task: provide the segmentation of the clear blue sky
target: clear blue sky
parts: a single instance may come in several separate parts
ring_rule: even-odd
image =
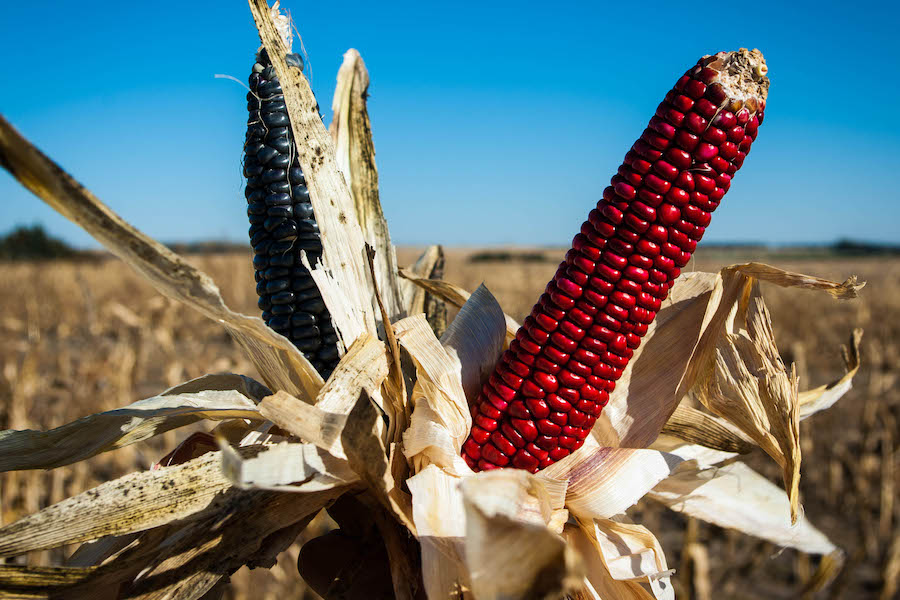
[[[369,108],[374,130],[383,204],[395,243],[466,245],[511,244],[568,244],[660,100],[682,72],[704,54],[741,47],[759,47],[767,56],[772,82],[766,119],[752,152],[715,217],[706,238],[714,241],[827,242],[841,237],[900,242],[900,122],[896,106],[900,93],[900,61],[896,49],[897,3],[819,2],[722,4],[603,2],[343,2],[337,13],[328,2],[287,1],[310,56],[313,86],[328,122],[336,70],[347,47],[359,48],[371,73]],[[168,241],[207,239],[245,240],[247,227],[240,162],[246,117],[243,87],[213,75],[226,73],[245,81],[259,43],[248,8],[241,0],[210,2],[6,2],[0,22],[0,112],[121,215],[156,238]],[[52,233],[83,247],[94,243],[0,171],[0,233],[18,224],[43,223]]]

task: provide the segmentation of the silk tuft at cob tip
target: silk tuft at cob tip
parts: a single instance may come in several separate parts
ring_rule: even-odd
[[[742,49],[703,57],[678,80],[631,149],[579,233],[551,281],[470,408],[474,423],[461,455],[474,471],[510,466],[535,472],[580,449],[678,275],[690,258],[753,143],[763,119],[769,82],[764,56],[757,50]]]

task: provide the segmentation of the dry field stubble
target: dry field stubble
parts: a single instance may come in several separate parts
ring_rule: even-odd
[[[764,288],[784,358],[797,364],[802,389],[828,383],[843,372],[840,348],[855,325],[864,328],[863,366],[852,391],[833,408],[802,423],[803,455],[802,501],[813,522],[848,552],[848,565],[822,598],[895,598],[900,565],[900,504],[897,500],[900,432],[900,261],[893,259],[799,258],[700,252],[685,270],[715,271],[721,266],[753,259],[839,281],[854,273],[869,283],[859,300],[836,302],[821,294],[788,293],[770,285]],[[167,387],[209,372],[231,371],[257,376],[251,364],[217,324],[160,296],[122,263],[110,259],[92,263],[0,264],[0,422],[3,428],[49,429],[83,416],[155,395]],[[658,534],[675,569],[680,598],[799,598],[816,565],[807,556],[708,525],[692,523],[685,530],[683,518],[646,501],[639,505],[640,521]],[[130,471],[147,468],[186,435],[181,429],[74,465],[45,472],[4,473],[0,482],[1,515],[3,524]],[[444,278],[472,291],[483,280],[509,314],[521,320],[552,275],[563,251],[545,250],[546,261],[510,260],[471,261],[473,250],[449,250]],[[192,261],[214,278],[230,306],[248,314],[258,314],[249,253],[193,257]],[[232,598],[301,598],[306,594],[294,568],[296,545],[271,572],[241,570],[233,579]],[[779,483],[778,467],[761,454],[748,458],[751,465]],[[402,249],[399,264],[410,264],[418,254],[414,249]],[[32,563],[49,560],[49,556],[30,556]]]

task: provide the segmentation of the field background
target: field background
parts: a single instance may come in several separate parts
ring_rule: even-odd
[[[900,259],[836,257],[824,252],[700,250],[687,269],[713,271],[726,264],[755,260],[840,281],[853,274],[868,282],[861,299],[839,302],[823,294],[764,287],[784,359],[796,362],[803,389],[827,383],[844,373],[840,350],[854,327],[863,327],[862,366],[851,392],[831,409],[802,423],[803,455],[802,500],[808,517],[847,552],[847,566],[828,590],[809,598],[896,598],[900,563],[900,504],[897,500],[900,432]],[[127,267],[113,258],[92,261],[8,262],[0,265],[0,427],[19,429],[49,429],[94,412],[115,408],[156,394],[170,386],[210,372],[236,372],[256,377],[256,372],[219,325],[160,296]],[[683,572],[675,576],[680,598],[802,598],[818,560],[703,523],[692,522],[649,502],[637,507],[637,519],[659,535],[671,566]],[[76,465],[45,472],[5,473],[0,478],[0,518],[3,524],[125,473],[149,467],[188,434],[181,429]],[[554,271],[564,251],[547,249],[464,250],[448,249],[445,278],[471,291],[483,281],[510,315],[522,320]],[[190,260],[215,278],[231,308],[250,314],[258,314],[249,252],[190,256]],[[238,571],[226,598],[314,598],[297,577],[295,545],[271,571]],[[681,563],[685,543],[694,543],[699,587],[694,587]],[[747,462],[781,485],[777,466],[757,452]],[[62,554],[38,553],[28,558],[33,565],[61,560]],[[407,247],[399,251],[401,265],[412,263],[420,250]],[[324,517],[314,524],[317,531],[330,526]],[[713,591],[704,595],[703,583]]]

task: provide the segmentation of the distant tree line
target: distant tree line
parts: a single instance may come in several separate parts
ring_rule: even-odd
[[[41,225],[34,225],[30,226],[18,226],[8,233],[0,237],[0,259],[11,260],[56,259],[77,258],[81,253],[61,240],[47,234]]]

